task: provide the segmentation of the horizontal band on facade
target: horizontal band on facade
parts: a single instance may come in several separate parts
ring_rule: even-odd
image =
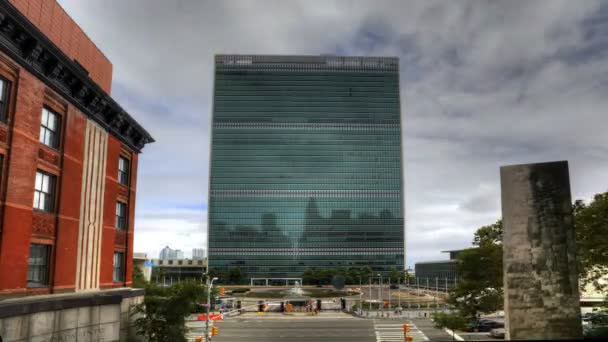
[[[335,129],[342,130],[378,130],[385,131],[388,129],[400,130],[400,124],[352,124],[330,123],[214,123],[214,128],[217,129],[298,129],[321,130],[331,130]]]
[[[337,252],[341,253],[362,252],[389,252],[394,253],[403,252],[404,248],[397,247],[389,248],[333,248],[329,249],[321,248],[223,248],[210,248],[209,251],[210,254],[222,252],[256,252],[267,253],[271,252],[308,253],[312,252],[333,253]]]
[[[210,197],[232,197],[236,196],[240,197],[244,196],[261,197],[306,197],[308,196],[323,197],[392,197],[402,195],[400,190],[210,190]]]

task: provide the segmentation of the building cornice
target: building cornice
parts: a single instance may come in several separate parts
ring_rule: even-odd
[[[125,144],[138,153],[146,144],[154,142],[152,136],[140,125],[94,81],[89,77],[87,72],[73,60],[66,55],[7,0],[0,0],[0,47],[3,52],[41,80],[48,86],[62,96],[91,119],[98,123]]]
[[[376,57],[320,55],[318,56],[272,55],[224,55],[220,54],[215,56],[215,65],[217,70],[222,71],[279,71],[283,70],[308,72],[309,71],[359,72],[372,73],[376,72],[385,73],[391,73],[398,72],[399,68],[399,59],[396,57]]]

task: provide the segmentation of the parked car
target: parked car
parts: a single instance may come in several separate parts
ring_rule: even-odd
[[[400,287],[396,284],[391,284],[390,287],[390,289],[397,289]]]
[[[503,328],[495,328],[497,329],[492,329],[489,334],[490,337],[499,338],[503,338],[504,340],[505,334],[505,329]]]
[[[504,323],[491,320],[480,319],[469,324],[468,328],[467,326],[467,331],[472,332],[489,332],[493,329],[502,328],[504,328]]]

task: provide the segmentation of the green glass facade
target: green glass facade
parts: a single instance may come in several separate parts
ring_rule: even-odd
[[[398,60],[394,58],[315,56],[236,56],[216,55],[211,160],[209,212],[209,268],[222,272],[238,266],[246,277],[300,277],[306,267],[330,268],[371,266],[376,272],[388,273],[390,267],[404,268],[404,239],[401,125],[399,89]]]

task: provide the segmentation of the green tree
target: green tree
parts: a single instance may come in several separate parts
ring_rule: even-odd
[[[403,271],[399,271],[396,267],[391,267],[389,270],[389,283],[394,284],[392,283],[396,283],[400,280],[403,281],[404,279],[404,273]]]
[[[227,280],[229,284],[239,284],[243,281],[243,276],[240,268],[239,267],[236,267],[232,268],[228,271]]]
[[[152,342],[158,342],[175,341],[179,342],[186,341],[185,334],[186,330],[185,325],[185,317],[191,313],[196,311],[198,303],[206,301],[206,286],[193,281],[185,281],[168,288],[153,284],[149,284],[146,288],[146,294],[144,298],[144,302],[136,307],[134,311],[135,319],[135,325],[138,335],[142,336],[145,341]]]
[[[448,302],[458,309],[460,313],[470,319],[475,319],[479,313],[487,313],[502,309],[503,304],[502,249],[502,221],[498,219],[496,223],[481,227],[475,232],[473,243],[477,247],[464,250],[458,256],[457,272],[459,281],[450,291]]]
[[[452,330],[452,331],[457,330],[461,330],[465,328],[467,324],[467,320],[460,312],[444,313],[439,312],[433,314],[433,323],[436,328],[441,329],[446,328]],[[454,341],[455,337],[456,336],[452,335]]]
[[[604,283],[599,282],[600,278],[608,273],[608,233],[608,192],[595,195],[592,201],[588,205],[580,200],[575,201],[573,208],[577,249],[577,257],[579,272],[579,276],[583,285],[593,284],[598,291],[608,291],[608,286]]]
[[[490,225],[480,227],[474,234],[473,245],[481,247],[485,246],[489,246],[502,245],[503,230],[502,219],[495,223]]]
[[[132,287],[135,288],[144,288],[148,285],[148,281],[146,281],[142,271],[139,267],[135,266],[133,268],[132,283]]]
[[[331,281],[333,286],[336,290],[340,290],[344,288],[345,282],[345,278],[343,275],[337,274],[332,277],[332,281]]]
[[[459,255],[457,268],[459,276],[459,281],[450,291],[448,302],[458,309],[461,313],[470,319],[476,318],[479,313],[487,313],[502,309],[503,303],[502,276],[502,247],[497,245],[485,245],[482,247],[473,248],[462,251]]]

